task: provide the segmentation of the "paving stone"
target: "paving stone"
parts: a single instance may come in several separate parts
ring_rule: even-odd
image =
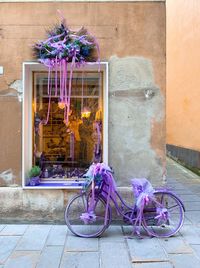
[[[199,194],[200,186],[200,178],[198,181],[190,183],[191,184],[188,184],[190,189],[193,191],[197,191]]]
[[[178,182],[175,178],[171,178],[170,174],[166,174],[168,175],[167,178],[167,186],[169,183],[169,185],[178,183]],[[169,176],[170,176],[170,177],[169,178]]]
[[[185,201],[184,204],[186,211],[200,211],[200,202],[194,202],[196,201],[192,202]]]
[[[178,237],[170,237],[172,238],[163,239],[159,239],[159,241],[161,245],[166,251],[169,254],[186,254],[193,253],[193,251],[190,245],[186,243],[183,239],[184,238]]]
[[[187,225],[185,225],[181,228],[180,233],[183,237],[183,238],[187,243],[192,244],[200,244],[200,228],[197,227],[192,225],[193,226]]]
[[[127,239],[128,246],[130,251],[132,261],[134,262],[149,261],[149,262],[154,261],[160,262],[163,261],[168,261],[168,257],[164,250],[160,244],[157,238],[148,238],[142,239],[134,238],[132,239]]]
[[[187,219],[188,217],[190,221],[194,224],[200,224],[200,212],[198,211],[186,211],[185,216],[186,214]]]
[[[191,246],[198,257],[200,258],[200,245],[191,245]]]
[[[60,264],[62,254],[63,250],[63,246],[47,246],[43,251],[41,255],[38,263],[36,267],[39,268],[58,268]]]
[[[0,224],[0,232],[4,229],[6,225]],[[1,232],[0,234],[1,236]]]
[[[67,239],[65,245],[65,251],[70,251],[68,252],[76,251],[81,252],[81,251],[85,252],[90,251],[98,251],[98,238],[85,238],[77,237],[73,235],[69,234],[67,237]]]
[[[26,225],[17,225],[9,224],[11,225],[6,225],[6,227],[1,231],[0,235],[14,235],[19,236],[23,235],[26,230],[29,227]]]
[[[183,267],[187,268],[191,267],[192,268],[199,268],[200,266],[200,260],[193,254],[171,254],[170,256],[170,260],[171,260],[175,268],[183,268]]]
[[[60,246],[58,245],[63,246],[65,244],[66,236],[68,231],[66,225],[54,225],[50,231],[50,232],[47,239],[46,245],[55,245]]]
[[[18,242],[20,239],[20,237],[18,236],[0,236],[0,264],[3,264],[6,260],[9,257],[16,246]]]
[[[184,203],[186,201],[194,202],[192,201],[198,202],[196,201],[200,202],[200,196],[198,196],[194,194],[192,195],[179,195],[179,197],[182,201]]]
[[[179,164],[173,160],[168,158],[167,159],[167,175],[168,173],[167,177],[169,177],[171,173],[171,178],[176,178],[178,180],[181,176],[185,175],[188,179],[197,179],[199,176],[193,173],[189,170]]]
[[[133,226],[124,226],[122,227],[125,238],[126,238],[132,235],[133,230]],[[140,231],[141,236],[143,236],[149,238],[146,231],[145,232],[144,227],[143,229],[141,226]],[[135,236],[132,238],[136,238],[135,239],[139,237]]]
[[[195,181],[189,181],[188,186],[189,189],[193,191],[197,191],[198,195],[199,194],[200,188],[200,176],[199,179]]]
[[[133,228],[134,227],[130,226],[123,225],[122,227],[123,233],[125,236],[130,235],[133,230]]]
[[[35,268],[38,261],[39,260],[40,252],[24,251],[15,251],[12,255],[8,260],[5,265],[4,268]]]
[[[50,225],[30,225],[23,236],[18,245],[16,249],[17,250],[23,250],[21,251],[29,250],[33,250],[31,251],[38,250],[42,250],[44,246],[49,232],[52,226]]]
[[[194,194],[191,190],[187,188],[182,188],[184,189],[175,189],[174,191],[178,196],[181,195],[190,195]]]
[[[177,182],[172,182],[174,181],[170,182],[168,180],[166,185],[168,189],[169,186],[169,189],[173,190],[171,191],[181,190],[185,190],[185,186],[182,184],[176,181]]]
[[[188,219],[186,215],[185,214],[184,221],[184,225],[193,225],[191,221]]]
[[[176,181],[177,182],[173,182],[173,180],[170,184],[168,181],[167,186],[169,186],[172,190],[180,192],[182,191],[186,191],[186,190],[190,191],[191,190],[187,188],[185,184],[184,182],[184,184]]]
[[[200,190],[200,189],[194,189],[193,191],[193,195],[194,194],[198,196],[199,196]]]
[[[65,252],[62,259],[61,263],[60,268],[91,268],[98,268],[100,267],[99,260],[99,253],[97,252]]]
[[[126,267],[127,268],[131,268],[132,265],[131,264],[129,257],[127,248],[125,242],[113,242],[115,243],[109,242],[101,242],[100,245],[101,266],[101,268],[109,268],[113,267],[122,268]]]
[[[180,184],[176,181],[174,180],[176,179],[171,179],[167,178],[166,186],[168,189],[168,187],[172,188],[170,187],[174,188],[176,186]]]
[[[169,262],[154,262],[150,263],[148,262],[146,263],[139,263],[134,265],[134,268],[173,268],[173,265]]]
[[[106,241],[104,242],[109,241],[111,241],[116,242],[114,241],[119,241],[123,242],[124,241],[124,237],[122,231],[122,227],[120,226],[109,226],[109,227],[100,239],[101,242]]]

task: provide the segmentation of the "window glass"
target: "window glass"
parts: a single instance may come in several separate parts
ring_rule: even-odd
[[[74,71],[73,76],[69,122],[66,123],[64,115],[64,105],[60,102],[59,97],[55,96],[55,87],[52,88],[52,94],[50,102],[49,117],[47,124],[45,122],[47,117],[49,100],[48,91],[48,72],[34,72],[33,77],[33,122],[32,126],[33,136],[33,165],[40,165],[42,172],[41,178],[59,179],[57,178],[65,179],[75,177],[81,177],[87,167],[94,161],[102,161],[102,139],[103,127],[102,123],[103,107],[102,72],[82,72]],[[54,77],[52,83],[54,86]]]

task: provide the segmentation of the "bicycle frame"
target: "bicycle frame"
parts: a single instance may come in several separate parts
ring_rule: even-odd
[[[123,199],[121,195],[120,195],[118,191],[115,191],[114,193],[116,197],[116,199],[113,198],[111,194],[109,204],[109,206],[111,202],[113,203],[117,214],[122,216],[124,221],[125,219],[128,221],[132,224],[136,220],[137,216],[137,210],[136,203],[133,203],[133,206],[128,205]],[[105,201],[105,203],[107,203],[107,199],[108,193],[105,189],[104,186],[108,186],[108,184],[104,181],[102,181],[101,185],[96,189],[95,190],[95,195],[97,196],[101,196]],[[179,200],[182,206],[184,211],[185,211],[185,208],[183,203],[176,194],[172,193],[172,191],[166,190],[168,189],[162,189],[160,188],[155,190],[155,193],[158,193],[163,191],[165,193],[171,193]],[[147,208],[146,208],[144,212],[144,213],[148,212],[152,212],[152,210]],[[116,200],[117,198],[120,202],[120,204],[119,206]],[[127,216],[126,213],[130,212],[130,216]],[[125,210],[126,208],[126,212]]]
[[[111,201],[112,201],[116,210],[116,212],[122,216],[122,217],[126,219],[132,223],[136,218],[137,208],[136,209],[136,205],[134,202],[133,206],[129,206],[123,199],[121,195],[120,195],[118,191],[115,191],[114,193],[119,200],[121,205],[121,209],[117,202],[112,196],[111,194],[109,204],[109,206]],[[106,182],[103,181],[100,186],[95,193],[97,196],[101,196],[105,201],[107,204],[107,200],[108,192],[104,189],[104,185],[107,185]],[[131,212],[131,216],[129,218],[126,214],[127,212]],[[125,211],[124,213],[124,209],[127,209],[126,213]]]

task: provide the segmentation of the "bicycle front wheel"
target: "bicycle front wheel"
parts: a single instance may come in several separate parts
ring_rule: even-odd
[[[175,235],[179,231],[183,224],[184,220],[184,211],[183,207],[181,203],[173,193],[163,191],[159,191],[154,193],[154,198],[148,205],[144,210],[143,221],[143,226],[150,235],[157,237],[169,237]]]
[[[105,225],[106,203],[105,201],[102,197],[98,196],[95,197],[93,211],[93,215],[95,215],[93,219],[86,221],[83,220],[83,215],[88,212],[89,203],[91,200],[91,195],[89,195],[84,192],[74,197],[70,202],[66,208],[65,213],[65,220],[68,227],[72,233],[80,237],[84,237],[86,238],[93,237],[97,237],[101,235],[108,227],[110,222],[111,216],[111,210],[109,205],[107,219],[107,221]]]

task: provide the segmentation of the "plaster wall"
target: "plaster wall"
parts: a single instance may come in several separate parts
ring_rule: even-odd
[[[200,126],[199,121],[200,107],[199,103],[200,97],[199,85],[200,81],[199,71],[200,67],[200,51],[199,47],[200,41],[200,30],[199,26],[200,22],[200,0],[169,0],[166,2],[167,12],[167,88],[166,111],[167,135],[167,143],[176,146],[200,151]]]
[[[34,42],[45,38],[45,29],[59,21],[56,16],[56,10],[61,9],[66,18],[70,28],[77,29],[84,25],[99,41],[102,61],[109,61],[110,65],[109,112],[109,164],[114,168],[119,186],[129,186],[130,177],[148,177],[156,185],[162,185],[165,171],[165,5],[163,1],[143,2],[94,3],[66,3],[62,2],[42,3],[0,3],[0,66],[4,66],[4,73],[0,77],[0,123],[1,127],[0,134],[1,153],[0,158],[0,173],[11,167],[13,176],[11,181],[1,180],[2,185],[21,184],[21,104],[18,99],[20,90],[13,82],[22,80],[22,61],[33,61],[31,46]]]
[[[76,191],[52,190],[24,190],[20,187],[13,188],[11,187],[0,187],[0,201],[1,205],[0,216],[0,223],[44,223],[64,223],[64,212],[67,204],[70,200],[76,193]],[[128,204],[133,204],[133,194],[130,187],[120,187],[119,191]],[[113,208],[112,215],[113,220],[119,220],[114,209]]]

